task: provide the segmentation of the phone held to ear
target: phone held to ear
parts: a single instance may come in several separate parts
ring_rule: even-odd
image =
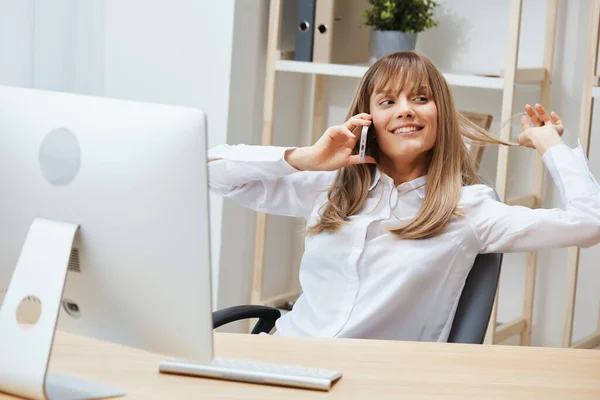
[[[367,147],[367,142],[369,126],[363,126],[361,130],[361,134],[359,148],[359,159],[360,163],[364,163],[365,162],[365,158]]]

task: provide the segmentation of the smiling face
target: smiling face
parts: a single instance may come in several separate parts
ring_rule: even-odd
[[[375,130],[375,135],[380,151],[379,156],[382,163],[398,164],[402,159],[409,163],[421,163],[425,169],[428,158],[428,154],[435,144],[437,133],[438,110],[427,84],[416,87],[410,87],[406,85],[398,85],[392,86],[395,82],[391,81],[391,83],[373,92],[370,101],[370,110]]]
[[[405,52],[391,53],[377,60],[367,71],[360,82],[348,112],[347,119],[360,113],[367,113],[371,115],[372,121],[370,152],[377,160],[379,169],[399,181],[430,174],[433,169],[436,175],[443,174],[450,164],[459,169],[466,150],[450,89],[442,74],[427,57],[417,52]],[[355,150],[358,154],[358,142]]]

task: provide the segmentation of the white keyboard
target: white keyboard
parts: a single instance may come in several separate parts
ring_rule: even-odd
[[[312,368],[240,360],[224,359],[215,359],[209,364],[193,364],[185,361],[169,360],[161,362],[159,366],[160,372],[213,378],[246,382],[294,387],[327,391],[331,388],[334,382],[341,378],[342,374],[336,371]]]

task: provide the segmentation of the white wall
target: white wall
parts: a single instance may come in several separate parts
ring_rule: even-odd
[[[31,29],[33,20],[33,0],[24,0],[19,2],[2,0],[0,3],[0,84],[5,85],[12,85],[29,87],[32,83],[33,77],[32,51],[33,39],[33,30]]]
[[[227,142],[229,118],[250,103],[253,107],[262,103],[262,91],[257,89],[261,84],[254,79],[255,71],[247,60],[236,58],[236,65],[232,67],[235,4],[233,0],[178,0],[167,2],[159,0],[88,0],[84,2],[73,0],[25,0],[21,1],[0,1],[0,84],[12,85],[137,100],[198,107],[206,112],[208,120],[208,146]],[[224,208],[222,199],[211,195],[211,223],[213,279],[216,300],[219,276],[221,236],[228,236],[229,250],[246,248],[242,254],[248,255],[247,239],[237,243],[241,231],[231,224],[222,231],[221,220]],[[255,24],[244,28],[246,35],[237,35],[237,49],[243,49],[249,42],[257,52],[249,51],[257,68],[264,63],[264,44],[256,27],[265,27],[266,3],[262,3],[263,22],[255,15],[247,22]],[[261,128],[250,120],[254,111],[245,115],[247,130],[234,136],[250,142]],[[246,103],[230,103],[230,96],[252,99]],[[242,300],[238,294],[239,302],[248,302],[250,289]],[[245,9],[254,11],[249,2],[244,2]],[[231,82],[237,82],[235,90],[230,90]],[[254,93],[260,93],[261,97],[254,100]],[[238,15],[238,23],[245,21]]]

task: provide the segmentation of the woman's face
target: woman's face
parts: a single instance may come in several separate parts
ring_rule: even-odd
[[[400,93],[386,89],[372,95],[370,101],[370,109],[375,130],[375,135],[380,151],[380,157],[388,158],[393,165],[404,160],[408,163],[412,163],[427,159],[427,154],[434,146],[437,135],[437,124],[438,116],[437,107],[427,87],[423,87],[419,90],[404,90]]]

